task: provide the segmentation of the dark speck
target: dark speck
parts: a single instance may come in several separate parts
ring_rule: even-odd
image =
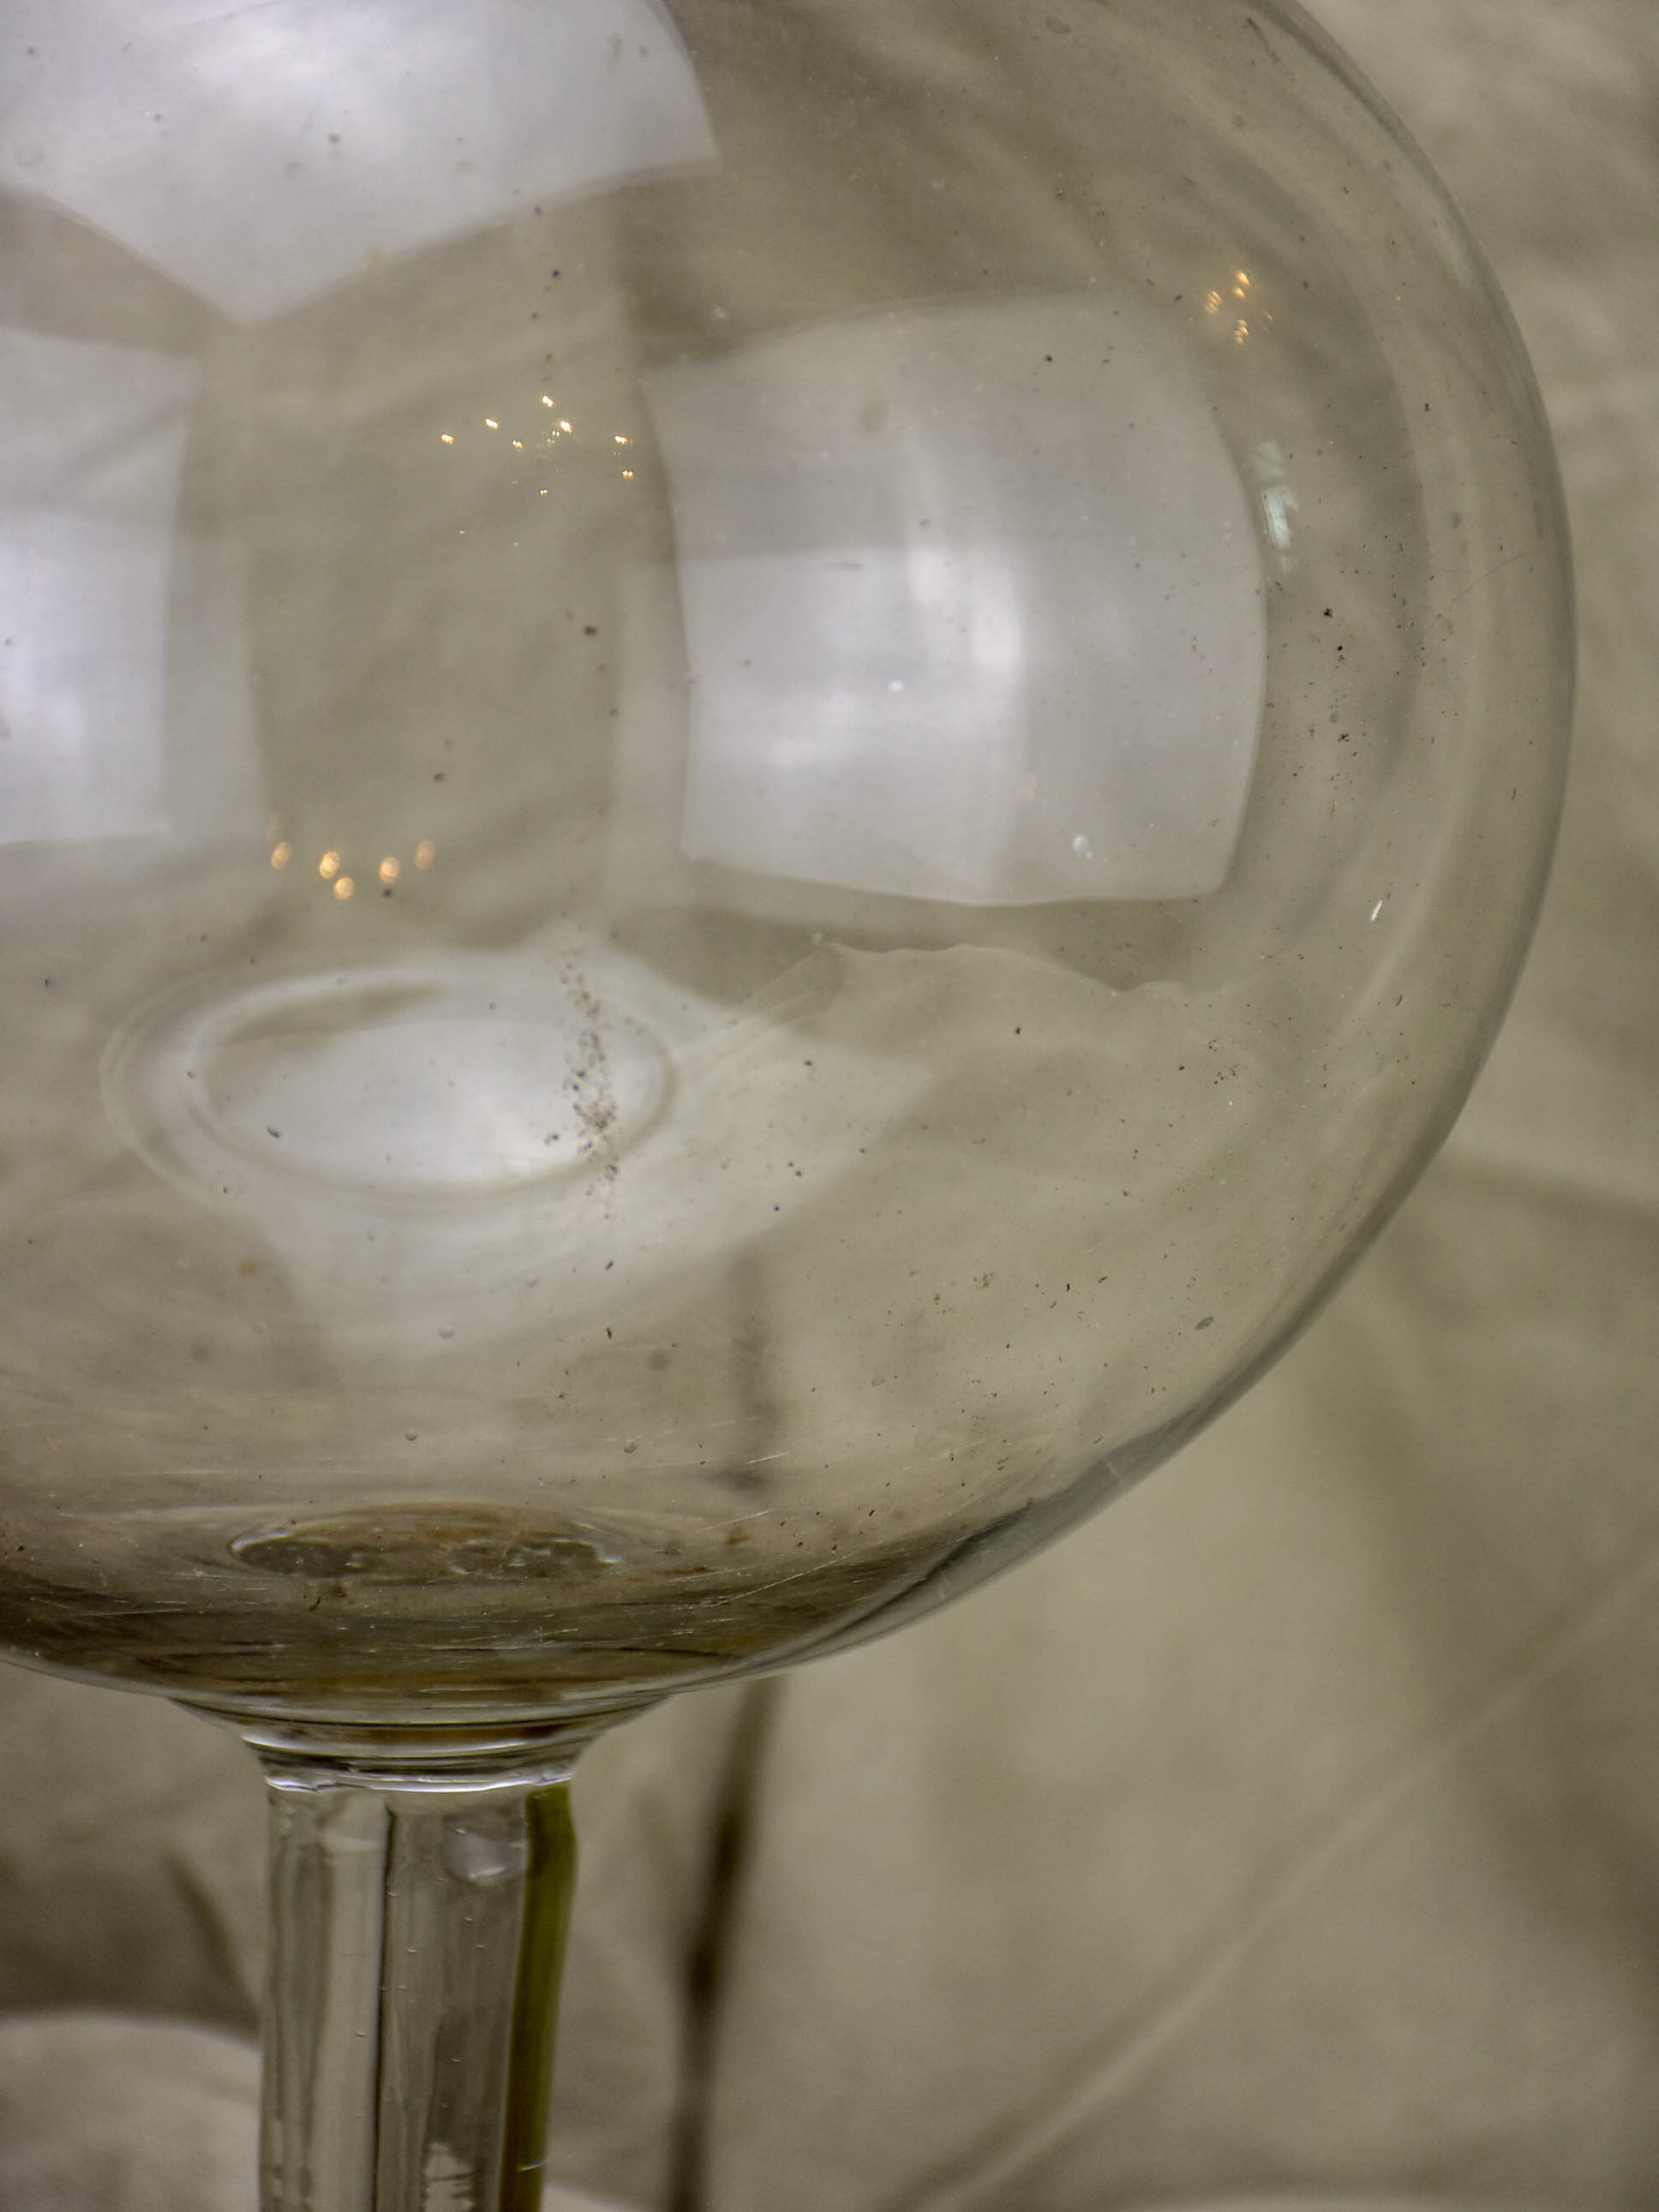
[[[280,1139],[281,1133],[277,1128],[267,1125],[267,1133],[273,1139]]]
[[[592,624],[585,624],[583,633],[586,636],[595,636],[599,634],[597,625]]]

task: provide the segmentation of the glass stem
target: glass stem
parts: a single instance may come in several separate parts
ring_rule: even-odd
[[[569,1759],[489,1771],[468,1765],[405,1772],[255,1743],[270,1789],[272,1923],[267,1986],[261,2151],[262,2212],[539,2212],[556,1996],[574,1880],[575,1850],[566,1786]]]

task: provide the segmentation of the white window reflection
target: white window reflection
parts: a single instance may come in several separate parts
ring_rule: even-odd
[[[1208,410],[1158,321],[1136,302],[1088,295],[997,302],[819,327],[649,380],[648,399],[672,486],[692,702],[679,842],[684,858],[763,878],[989,905],[1093,897],[1178,898],[1213,890],[1229,869],[1253,767],[1266,667],[1261,580],[1248,496]]]
[[[714,653],[723,678],[699,702],[682,839],[690,857],[801,878],[949,899],[975,899],[995,886],[1018,793],[1023,757],[1017,738],[1026,641],[1017,575],[994,548],[865,547],[834,556],[798,553],[687,562],[681,574],[686,623],[707,682]]]
[[[236,319],[252,322],[276,314],[359,272],[368,261],[459,237],[527,207],[711,159],[714,143],[690,64],[667,17],[649,0],[582,0],[582,5],[499,5],[499,0],[270,0],[239,8],[168,0],[14,0],[8,31],[14,53],[35,49],[3,125],[11,185],[88,220]]]
[[[165,762],[161,747],[169,542],[166,532],[26,508],[8,510],[0,524],[0,601],[10,626],[0,651],[0,841],[65,840],[160,830],[167,827]]]
[[[198,375],[193,361],[150,351],[0,329],[0,844],[206,830],[258,809],[258,784],[240,568],[232,550],[179,538],[173,521]]]
[[[0,330],[0,404],[8,434],[0,452],[0,599],[5,631],[0,647],[0,842],[74,838],[160,830],[167,820],[163,730],[167,605],[171,564],[171,525],[197,374],[192,362],[127,349]]]

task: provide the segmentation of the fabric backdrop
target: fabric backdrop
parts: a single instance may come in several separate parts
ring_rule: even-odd
[[[681,1700],[599,1745],[577,1782],[584,1858],[555,2111],[556,2169],[574,2189],[646,2212],[1070,2212],[1182,2197],[1342,2191],[1645,2206],[1659,2187],[1659,16],[1652,0],[1322,0],[1317,10],[1426,144],[1493,257],[1534,356],[1561,452],[1577,541],[1584,641],[1579,738],[1561,854],[1534,957],[1498,1049],[1447,1151],[1352,1282],[1276,1373],[1161,1475],[1054,1552],[916,1631],[775,1683]],[[239,1747],[160,1704],[0,1670],[0,2205],[9,2212],[251,2212],[263,1869],[261,1795]]]

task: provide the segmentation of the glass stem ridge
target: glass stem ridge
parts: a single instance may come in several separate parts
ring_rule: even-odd
[[[539,2212],[557,1994],[574,1883],[575,1850],[564,1768],[526,1773],[375,1774],[260,1749],[271,1814],[271,1938],[267,1983],[261,2146],[261,2212]]]

